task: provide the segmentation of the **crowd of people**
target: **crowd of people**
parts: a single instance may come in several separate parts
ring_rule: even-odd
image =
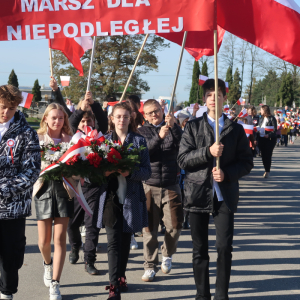
[[[267,105],[261,106],[261,116],[258,116],[254,107],[249,108],[247,117],[240,118],[226,109],[219,115],[219,126],[220,144],[216,143],[215,104],[222,105],[227,101],[225,82],[219,79],[219,91],[214,91],[214,79],[208,79],[203,86],[204,98],[207,111],[201,118],[195,118],[200,105],[196,104],[191,111],[176,106],[175,113],[165,113],[165,103],[150,99],[141,105],[140,99],[133,94],[125,101],[111,105],[105,103],[103,107],[94,100],[91,92],[87,92],[75,109],[70,100],[65,101],[53,76],[50,82],[53,102],[46,109],[37,133],[28,125],[23,114],[16,109],[22,100],[21,93],[16,87],[5,85],[0,87],[0,147],[1,151],[0,218],[0,299],[12,299],[18,288],[18,271],[23,263],[26,240],[25,233],[25,218],[31,215],[31,198],[34,202],[38,227],[38,244],[44,269],[43,279],[45,286],[49,288],[50,300],[61,300],[60,281],[65,261],[68,237],[71,248],[68,259],[71,264],[77,263],[82,245],[81,226],[85,225],[84,263],[85,271],[93,276],[99,274],[95,264],[99,232],[104,227],[107,237],[109,283],[107,287],[109,300],[120,300],[122,294],[131,288],[126,279],[127,265],[130,249],[135,249],[134,234],[143,235],[144,273],[140,280],[147,282],[154,281],[160,266],[162,273],[169,274],[172,269],[172,258],[176,251],[182,229],[190,227],[193,244],[192,257],[197,300],[210,300],[208,238],[208,225],[211,214],[216,228],[217,266],[215,300],[227,300],[231,270],[234,217],[239,201],[239,179],[249,173],[253,167],[253,157],[261,154],[265,170],[264,178],[269,176],[272,153],[276,144],[287,144],[287,125],[291,136],[295,137],[292,126],[287,119],[293,120],[296,127],[299,112],[294,114],[287,109],[275,118]],[[90,183],[88,179],[73,177],[67,180],[81,182],[83,193],[92,212],[92,216],[88,215],[78,201],[73,190],[62,180],[45,181],[39,175],[49,164],[41,160],[40,144],[68,142],[76,132],[84,131],[86,125],[102,132],[108,140],[117,141],[124,146],[131,144],[136,148],[144,147],[140,154],[140,162],[137,169],[124,171],[117,170],[106,172],[107,184]],[[162,256],[160,265],[158,236],[160,224],[164,229],[164,241],[160,249]],[[239,123],[256,126],[252,134],[247,134]],[[53,235],[54,253],[50,253]],[[220,159],[220,169],[216,166]]]

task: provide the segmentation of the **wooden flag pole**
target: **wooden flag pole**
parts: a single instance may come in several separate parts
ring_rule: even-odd
[[[170,114],[172,107],[173,109],[173,104],[176,91],[177,84],[180,70],[181,66],[182,59],[185,47],[187,36],[188,31],[185,31],[184,34],[182,45],[182,46],[179,59],[177,70],[175,78],[175,80],[171,96],[170,106],[169,107],[168,114]]]
[[[122,102],[124,98],[128,87],[130,83],[135,70],[141,55],[144,48],[147,40],[149,36],[149,34],[146,34],[145,38],[138,55],[137,57],[134,65],[130,75],[125,86],[121,97],[119,103],[121,103]]]
[[[93,64],[95,51],[96,41],[96,36],[94,36],[93,39],[93,46],[91,56],[90,65],[88,78],[87,91],[90,91],[91,82],[91,78],[93,69]]]
[[[214,62],[215,82],[215,124],[216,140],[216,144],[218,145],[220,144],[219,133],[219,120],[220,114],[219,116],[220,109],[218,99],[218,88],[219,90],[218,83],[218,55],[217,57],[218,51],[218,34],[217,30],[214,30]],[[217,157],[216,160],[216,169],[219,170],[220,168],[220,157]]]
[[[52,55],[52,50],[49,46],[49,51],[50,65],[50,69],[51,77],[53,77],[53,70]]]

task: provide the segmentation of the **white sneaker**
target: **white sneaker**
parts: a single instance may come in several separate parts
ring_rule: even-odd
[[[143,276],[142,275],[142,280],[145,282],[152,282],[154,280],[156,273],[154,270],[146,270]]]
[[[163,273],[168,274],[169,274],[172,268],[172,257],[166,257],[162,256],[162,260],[161,269]]]
[[[80,231],[82,237],[85,237],[86,235],[86,227],[85,226],[81,226]]]
[[[13,299],[13,295],[5,295],[1,293],[0,294],[0,299],[7,299],[12,300]]]
[[[131,236],[131,240],[130,249],[133,250],[137,250],[138,249],[138,245],[134,237],[134,235]]]
[[[50,283],[50,300],[61,300],[62,298],[61,294],[59,290],[60,284],[56,281]]]
[[[51,265],[46,265],[44,261],[43,263],[44,269],[44,282],[45,286],[49,288],[50,286],[53,274],[53,263],[49,264]]]

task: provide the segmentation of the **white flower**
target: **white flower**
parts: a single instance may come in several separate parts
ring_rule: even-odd
[[[39,144],[41,146],[45,146],[45,142],[44,141],[40,141]]]
[[[100,147],[101,150],[107,153],[109,152],[110,148],[110,146],[103,143],[102,143]]]
[[[88,159],[86,157],[91,153],[93,153],[92,149],[90,147],[86,146],[85,145],[84,150],[81,151],[80,155],[83,160],[84,160]]]
[[[63,143],[60,143],[61,151],[62,152],[64,153],[65,152],[70,148],[70,144],[65,142],[61,142]]]
[[[49,161],[57,161],[60,157],[61,155],[59,151],[57,151],[47,150],[45,153],[45,159]]]

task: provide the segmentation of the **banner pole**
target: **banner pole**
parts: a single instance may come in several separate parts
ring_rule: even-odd
[[[125,86],[121,97],[119,101],[120,104],[122,102],[124,98],[128,87],[130,83],[135,70],[141,55],[144,48],[147,40],[149,36],[149,34],[146,34],[145,38],[138,55],[136,59],[135,63],[129,77]]]
[[[218,34],[217,30],[214,30],[214,63],[215,83],[215,124],[216,140],[216,144],[218,145],[220,144],[219,133],[219,122],[220,114],[219,116],[220,109],[218,101],[218,88],[219,90],[218,83],[218,55],[217,57],[218,49]],[[220,157],[217,157],[216,160],[216,169],[219,170],[220,168]]]
[[[91,78],[93,69],[93,64],[95,51],[96,41],[96,36],[94,36],[93,39],[93,46],[91,56],[90,65],[88,78],[87,91],[90,91],[91,82]]]
[[[187,31],[184,32],[184,33],[182,45],[180,55],[176,73],[175,80],[172,92],[171,97],[170,105],[168,110],[168,114],[170,114],[172,107],[173,109],[173,104],[176,91],[177,84],[180,71],[182,59],[185,47],[187,36]]]
[[[52,50],[49,46],[49,51],[50,65],[50,69],[51,77],[53,77],[53,70],[52,55]]]

